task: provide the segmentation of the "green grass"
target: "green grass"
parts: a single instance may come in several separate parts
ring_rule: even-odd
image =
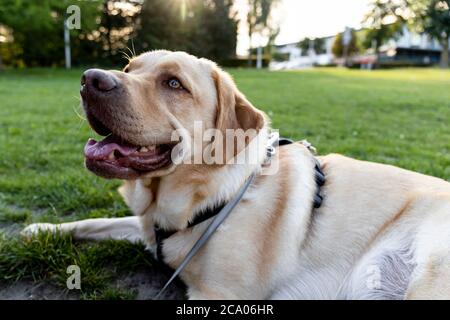
[[[112,283],[117,274],[133,272],[143,268],[151,267],[148,253],[144,250],[144,246],[138,246],[122,241],[106,241],[99,243],[74,243],[70,235],[42,233],[31,239],[11,239],[0,241],[0,269],[1,281],[12,282],[23,279],[31,279],[35,281],[45,281],[61,286],[63,291],[68,276],[67,267],[71,265],[79,265],[82,276],[81,281],[82,297],[93,299],[103,298],[108,299],[113,297],[120,298],[132,298],[132,292],[127,292],[114,287]]]
[[[31,279],[50,282],[65,289],[66,269],[69,264],[78,264],[84,273],[81,297],[91,299],[125,299],[133,297],[133,293],[114,287],[113,283],[119,274],[142,267],[148,267],[150,263],[143,247],[109,241],[101,244],[73,242],[70,236],[44,235],[29,241],[22,241],[16,233],[6,232],[11,228],[18,230],[26,224],[36,222],[63,222],[87,218],[126,216],[130,213],[116,192],[119,182],[100,179],[83,169],[83,146],[92,133],[85,122],[76,114],[81,114],[78,95],[80,70],[71,71],[42,69],[0,72],[0,228],[4,234],[0,241],[0,282],[8,283],[21,279]],[[306,138],[315,144],[321,154],[336,152],[362,159],[391,164],[450,180],[450,72],[431,69],[410,69],[368,72],[356,70],[332,69],[320,69],[297,72],[277,72],[238,70],[230,70],[241,89],[256,106],[264,110],[273,120],[273,127],[279,129],[282,135],[296,139]]]

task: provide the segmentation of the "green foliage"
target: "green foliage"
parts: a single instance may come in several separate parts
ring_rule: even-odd
[[[425,31],[424,24],[427,14],[427,9],[433,0],[392,0],[388,1],[382,0],[372,0],[370,9],[364,19],[365,24],[368,28],[364,42],[364,47],[368,48],[372,47],[372,42],[375,41],[377,50],[389,40],[400,36],[404,26],[408,26],[410,29],[420,33]]]
[[[449,54],[448,51],[450,32],[450,0],[397,0],[393,1],[377,0],[373,0],[371,10],[366,17],[365,20],[368,25],[372,29],[368,31],[364,45],[368,47],[373,40],[377,40],[377,48],[387,40],[399,35],[403,26],[408,24],[411,29],[417,32],[426,32],[433,38],[437,39],[445,50],[442,51],[441,60],[441,66],[448,67]]]
[[[187,51],[198,56],[210,58],[219,62],[234,56],[236,49],[237,19],[233,7],[234,0],[201,0],[193,2],[189,2],[189,6],[183,7],[181,1],[176,3],[165,0],[146,0],[143,5],[140,22],[137,28],[136,47],[138,51],[165,48],[163,49]]]
[[[11,65],[20,65],[20,61],[29,66],[50,65],[62,65],[64,60],[63,24],[66,14],[66,10],[69,5],[74,4],[80,6],[83,16],[81,20],[83,32],[89,32],[95,25],[94,13],[97,5],[95,2],[81,1],[57,0],[38,0],[34,1],[18,0],[2,0],[2,4],[0,7],[0,24],[4,25],[12,29],[14,40],[14,44],[10,47],[3,48],[3,51],[8,51],[5,55],[11,55],[5,62],[11,61]],[[78,35],[81,31],[74,31],[74,35]]]
[[[136,296],[136,291],[134,290],[124,290],[124,289],[111,286],[103,290],[99,291],[94,291],[87,293],[85,293],[82,297],[87,300],[134,300]]]
[[[119,65],[124,62],[123,56],[128,54],[127,49],[130,40],[134,37],[136,21],[139,17],[141,6],[140,2],[133,0],[105,0],[100,8],[99,25],[94,33],[90,33],[92,41],[84,41],[79,45],[84,46],[93,46],[94,52],[90,63],[98,63],[99,60],[107,61],[111,65]],[[88,53],[87,47],[82,53]],[[128,6],[122,6],[125,2]],[[86,57],[84,61],[90,60]],[[85,37],[89,37],[88,33]],[[145,20],[145,17],[140,18]]]
[[[20,58],[23,56],[23,50],[21,46],[16,42],[0,42],[0,68],[4,65],[21,68],[25,66],[25,65],[24,61]]]
[[[30,210],[24,209],[20,209],[16,208],[12,209],[7,207],[8,206],[0,205],[0,223],[22,223],[29,220],[30,219],[32,214]]]
[[[450,22],[450,0],[431,0],[422,18],[424,30],[433,37],[439,40],[440,44],[444,48],[442,52],[441,59],[441,67],[445,68],[449,68],[449,52]]]
[[[367,49],[372,48],[374,43],[376,51],[384,44],[388,41],[401,35],[403,27],[406,23],[406,19],[398,12],[404,12],[398,7],[401,6],[401,2],[379,0],[375,0],[371,2],[370,11],[365,15],[364,22],[368,28],[365,33],[365,36],[363,42],[363,47]]]
[[[272,59],[279,62],[288,61],[290,57],[290,54],[288,53],[282,53],[276,52],[272,54]]]
[[[333,54],[337,57],[343,57],[345,53],[345,49],[343,43],[343,33],[341,33],[337,35],[333,44],[332,50]],[[357,33],[353,30],[351,30],[351,40],[349,46],[348,44],[348,49],[347,53],[349,57],[350,56],[359,53],[360,51],[359,43]]]
[[[363,47],[367,49],[374,47],[376,51],[389,40],[399,37],[402,33],[403,28],[403,24],[399,23],[394,23],[392,24],[382,25],[379,27],[373,27],[367,30],[366,30],[364,39],[362,43]]]
[[[326,39],[322,38],[311,39],[307,37],[306,38],[299,42],[298,45],[299,48],[302,49],[302,55],[307,55],[308,50],[310,49],[311,45],[314,47],[312,48],[316,54],[322,54],[326,52],[325,44],[325,40]]]
[[[317,54],[322,54],[326,52],[326,46],[325,39],[323,38],[318,38],[314,39],[314,49],[316,53]]]
[[[298,47],[302,50],[302,54],[303,56],[307,55],[309,48],[310,50],[311,42],[312,40],[310,38],[306,37],[306,38],[302,40],[298,43]]]
[[[248,8],[249,6],[249,11],[247,17],[247,22],[250,28],[254,32],[262,32],[265,28],[269,26],[269,19],[273,6],[279,1],[275,0],[247,0]]]
[[[279,1],[280,0],[247,0],[248,8],[247,18],[248,34],[250,44],[248,62],[251,66],[252,56],[251,58],[252,45],[252,41],[254,34],[258,34],[266,36],[269,40],[267,45],[271,45],[275,37],[280,31],[277,27],[272,24],[270,18],[272,10]]]
[[[434,37],[439,39],[444,38],[450,37],[450,0],[432,0],[427,8],[423,17],[424,23],[424,30],[428,33]]]
[[[81,30],[71,30],[72,57],[74,65],[116,65],[125,64],[124,55],[134,55],[128,48],[135,49],[139,52],[152,49],[162,49],[185,50],[197,55],[220,61],[233,57],[236,51],[237,19],[233,7],[234,0],[199,0],[187,2],[188,6],[184,6],[185,2],[176,0],[115,0],[93,1],[58,0],[38,0],[34,1],[16,0],[3,0],[0,9],[0,24],[12,31],[14,41],[0,45],[0,56],[4,64],[15,66],[60,66],[64,64],[63,22],[66,16],[67,6],[74,4],[81,8]]]

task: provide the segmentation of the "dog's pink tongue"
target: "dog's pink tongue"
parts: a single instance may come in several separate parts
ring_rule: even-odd
[[[98,142],[93,139],[89,139],[85,146],[84,151],[85,157],[91,160],[106,160],[112,152],[116,151],[120,152],[124,156],[128,156],[134,153],[138,150],[138,147],[125,143],[118,138],[112,135],[111,135],[102,140],[103,141]]]

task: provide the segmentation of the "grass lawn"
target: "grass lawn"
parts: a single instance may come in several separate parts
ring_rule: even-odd
[[[83,146],[92,133],[81,117],[78,92],[81,70],[72,71],[38,69],[0,72],[0,292],[16,281],[33,281],[48,283],[60,290],[66,289],[67,265],[78,264],[82,272],[82,291],[75,297],[104,299],[133,298],[137,293],[133,288],[121,286],[117,279],[130,273],[150,269],[151,262],[143,247],[110,241],[99,244],[73,242],[69,236],[43,235],[31,241],[20,240],[17,233],[24,225],[35,222],[62,222],[88,218],[125,216],[130,213],[116,192],[119,182],[102,180],[96,177],[83,168]],[[321,154],[336,152],[362,159],[391,164],[450,180],[450,72],[430,69],[410,69],[368,72],[325,68],[298,72],[277,72],[238,70],[230,70],[241,89],[257,107],[266,111],[273,120],[273,127],[279,129],[282,135],[297,139],[306,138],[316,146]]]

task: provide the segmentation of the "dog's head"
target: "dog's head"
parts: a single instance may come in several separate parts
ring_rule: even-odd
[[[227,129],[263,129],[265,122],[264,114],[252,106],[238,90],[230,77],[213,63],[181,52],[156,51],[143,54],[131,60],[122,71],[109,71],[97,69],[89,69],[83,74],[81,82],[81,94],[86,115],[91,127],[99,134],[107,137],[100,142],[90,139],[85,147],[86,167],[97,175],[107,178],[134,179],[142,177],[153,177],[166,175],[174,171],[178,162],[174,158],[192,156],[193,150],[189,149],[184,138],[190,138],[194,135],[195,123],[202,123],[203,130],[217,129],[223,132]],[[174,140],[174,132],[178,132],[178,138]]]

